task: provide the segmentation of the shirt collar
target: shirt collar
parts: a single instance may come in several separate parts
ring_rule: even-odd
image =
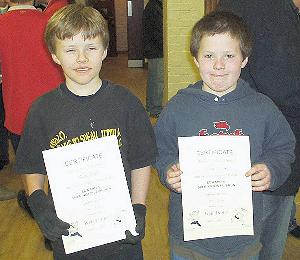
[[[7,12],[8,8],[8,5],[4,6],[6,7],[1,7],[0,10],[0,14],[2,14],[6,12]]]
[[[30,5],[15,5],[17,6],[12,6],[7,10],[10,11],[23,9],[36,10],[36,8],[34,6]]]

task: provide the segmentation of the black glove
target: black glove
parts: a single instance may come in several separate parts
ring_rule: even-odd
[[[142,204],[133,204],[133,209],[136,221],[136,229],[135,229],[138,234],[137,236],[133,236],[129,230],[127,230],[125,231],[126,237],[122,242],[126,244],[137,244],[137,242],[142,240],[144,238],[145,234],[145,222],[146,210],[146,206]]]
[[[38,224],[41,230],[45,237],[52,241],[59,239],[63,235],[68,235],[69,233],[68,229],[71,225],[59,219],[56,214],[55,210],[50,201],[48,197],[43,190],[40,189],[33,192],[28,198],[28,205],[29,205],[34,217]]]

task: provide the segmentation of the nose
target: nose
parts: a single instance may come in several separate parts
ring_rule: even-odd
[[[221,58],[216,58],[214,62],[213,68],[217,70],[220,70],[225,68],[225,63],[223,57],[219,57]]]
[[[84,63],[88,61],[88,58],[85,51],[79,51],[77,57],[77,62],[80,63]]]

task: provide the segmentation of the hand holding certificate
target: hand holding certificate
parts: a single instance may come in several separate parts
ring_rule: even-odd
[[[67,254],[108,243],[123,239],[125,238],[125,231],[130,230],[134,235],[136,225],[120,153],[118,146],[117,140],[115,136],[110,136],[90,141],[59,148],[43,151],[43,155],[54,201],[56,211],[59,218],[72,225],[69,231],[69,236],[63,236],[64,247]]]
[[[251,178],[246,178],[245,173],[251,168],[249,136],[210,136],[200,137],[196,136],[194,137],[179,137],[178,143],[179,147],[179,155],[180,167],[183,173],[181,176],[182,198],[184,234],[184,241],[191,240],[226,236],[243,235],[253,235],[253,218],[252,197]]]

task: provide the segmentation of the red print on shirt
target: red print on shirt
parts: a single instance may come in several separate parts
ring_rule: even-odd
[[[198,134],[200,136],[221,135],[231,135],[240,136],[244,135],[242,129],[236,129],[233,131],[229,132],[230,128],[230,124],[226,121],[225,120],[221,120],[219,121],[213,122],[213,125],[216,130],[216,132],[210,133],[208,133],[208,129],[201,129]]]

